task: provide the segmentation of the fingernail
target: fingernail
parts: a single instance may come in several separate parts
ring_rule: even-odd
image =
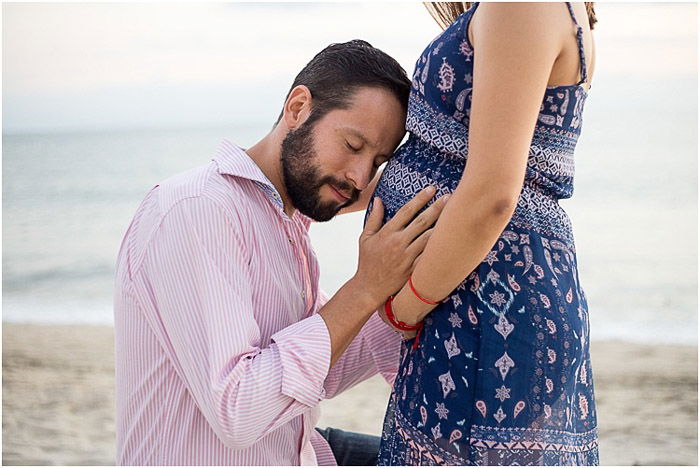
[[[448,195],[443,196],[443,202],[447,202],[451,195],[450,194],[446,194]]]
[[[427,193],[431,193],[435,192],[435,188],[434,186],[430,186],[425,189]]]

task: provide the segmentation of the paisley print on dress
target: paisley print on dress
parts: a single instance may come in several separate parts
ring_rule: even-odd
[[[576,251],[570,220],[558,202],[573,195],[574,151],[581,129],[586,92],[578,85],[546,88],[529,151],[524,183],[513,217],[478,267],[427,317],[416,350],[409,339],[403,346],[399,371],[387,409],[378,461],[382,465],[598,465],[597,418],[589,351],[588,305],[578,277]],[[415,64],[407,118],[408,140],[398,149],[386,167],[374,194],[383,200],[386,221],[428,183],[439,187],[435,199],[456,189],[468,160],[468,137],[475,53],[467,38],[467,27],[478,2],[429,44]],[[583,80],[587,77],[580,34],[571,40],[578,40]]]

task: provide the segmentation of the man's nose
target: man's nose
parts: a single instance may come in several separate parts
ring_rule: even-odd
[[[372,162],[368,163],[357,164],[350,168],[346,175],[346,176],[351,182],[357,190],[363,191],[369,184],[371,180],[372,176],[372,172],[374,168]]]

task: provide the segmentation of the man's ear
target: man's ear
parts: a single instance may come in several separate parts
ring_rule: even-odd
[[[289,130],[294,130],[303,124],[309,116],[311,112],[311,108],[312,98],[310,90],[305,85],[299,85],[292,89],[285,103],[283,111],[283,119],[286,125]]]

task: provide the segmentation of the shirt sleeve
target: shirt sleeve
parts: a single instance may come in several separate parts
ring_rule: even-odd
[[[172,362],[207,421],[224,444],[235,449],[247,448],[278,427],[307,411],[325,397],[324,383],[330,364],[331,353],[329,332],[322,318],[315,314],[274,334],[270,342],[261,343],[261,332],[253,313],[251,281],[249,271],[249,252],[245,247],[240,223],[235,214],[224,210],[214,201],[202,196],[179,201],[164,217],[150,242],[140,275],[151,292],[155,326],[161,330],[161,340]]]
[[[396,332],[384,323],[378,315],[374,313],[348,347],[341,357],[331,369],[324,383],[326,398],[331,398],[378,373],[382,375],[389,385],[393,385],[398,369],[402,337]]]

